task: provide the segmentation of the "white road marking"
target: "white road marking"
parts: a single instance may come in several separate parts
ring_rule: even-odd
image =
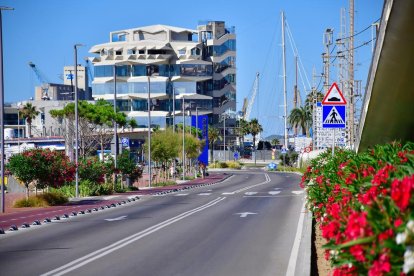
[[[155,225],[137,233],[127,237],[112,244],[84,256],[64,265],[41,275],[44,276],[54,275],[56,276],[63,275],[83,266],[95,260],[103,257],[132,243],[141,239],[151,234],[185,218],[215,205],[225,199],[227,197],[219,197],[206,204],[201,206],[178,215],[172,218]]]
[[[103,197],[104,200],[108,200],[119,197],[120,196],[107,196]]]
[[[272,195],[276,195],[282,192],[280,191],[269,191],[268,194]]]
[[[207,196],[212,194],[210,193],[199,193],[198,195],[203,196]]]
[[[237,193],[242,192],[244,191],[252,188],[255,187],[269,183],[271,180],[268,174],[265,174],[265,176],[266,180],[263,182],[249,186],[243,188],[235,191],[232,193]]]
[[[248,216],[249,215],[254,215],[258,213],[247,212],[243,212],[241,213],[236,213],[236,215],[240,215],[240,218],[244,218]]]
[[[120,216],[120,217],[109,219],[105,219],[105,220],[110,222],[115,221],[123,220],[126,219],[127,216]]]
[[[297,261],[299,248],[302,237],[302,232],[304,219],[305,209],[305,200],[302,206],[297,229],[295,238],[291,253],[289,260],[288,267],[286,272],[286,276],[293,276],[295,275],[296,263]]]
[[[302,191],[292,191],[292,193],[298,195],[304,193],[303,189]]]
[[[236,193],[232,192],[226,192],[222,193],[222,195],[233,195]]]
[[[253,195],[257,194],[257,192],[246,192],[245,195]]]
[[[174,195],[176,196],[186,196],[190,194],[187,193],[183,193],[179,194]]]

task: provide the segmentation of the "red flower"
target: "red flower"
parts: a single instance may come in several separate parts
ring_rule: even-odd
[[[350,248],[350,252],[354,257],[357,261],[362,262],[366,262],[365,253],[362,246],[360,245],[355,245]]]
[[[396,228],[400,226],[403,222],[401,218],[399,218],[395,220],[394,223],[394,227],[396,227]]]
[[[378,174],[375,174],[373,180],[372,179],[372,184],[381,185],[381,183],[387,183],[388,178],[389,176],[389,172],[395,170],[395,167],[389,164],[388,164],[385,166],[376,173]]]
[[[402,163],[404,163],[408,162],[408,157],[407,159],[406,154],[408,152],[404,151],[400,151],[402,152],[398,152],[398,157],[400,157],[400,162]]]
[[[368,272],[368,276],[380,276],[385,274],[386,273],[391,271],[391,265],[389,261],[389,257],[385,254],[381,254],[383,255],[380,255],[379,259],[374,261],[373,264]]]
[[[391,185],[391,197],[394,201],[396,204],[402,211],[406,209],[409,203],[411,196],[411,189],[414,185],[414,175],[410,176],[407,176],[401,181],[397,179],[394,180]]]
[[[348,240],[353,240],[362,237],[366,235],[368,231],[367,226],[367,214],[368,213],[364,212],[359,213],[355,211],[351,211],[351,213],[348,219],[347,225],[345,231],[345,236],[346,236]]]
[[[392,229],[389,229],[379,234],[378,238],[381,244],[384,240],[386,240],[393,237],[394,235],[394,233]]]
[[[357,177],[355,173],[352,173],[346,178],[345,183],[349,185],[353,183],[353,182],[356,178]]]
[[[335,220],[325,225],[321,225],[322,235],[325,239],[330,239],[335,237],[338,233],[340,225],[338,221]]]

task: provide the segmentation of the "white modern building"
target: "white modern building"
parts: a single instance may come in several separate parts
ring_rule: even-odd
[[[175,123],[182,122],[182,105],[184,97],[185,108],[194,113],[197,109],[198,114],[209,114],[209,124],[222,126],[221,115],[236,111],[236,36],[233,28],[226,28],[225,23],[221,21],[200,22],[197,29],[188,29],[163,25],[156,25],[111,32],[109,42],[93,46],[89,52],[95,54],[90,60],[94,66],[94,74],[92,95],[96,99],[102,98],[113,102],[116,82],[116,103],[119,109],[124,112],[131,118],[135,118],[141,128],[148,128],[148,96],[151,104],[151,127],[158,126],[162,128],[172,125],[173,111],[175,110]],[[227,134],[231,136],[231,130],[235,120],[226,120]]]

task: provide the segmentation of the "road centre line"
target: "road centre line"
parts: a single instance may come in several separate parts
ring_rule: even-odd
[[[178,215],[155,225],[137,233],[123,239],[113,243],[110,245],[95,251],[73,261],[67,264],[45,273],[41,276],[57,275],[56,276],[65,274],[83,266],[95,260],[103,257],[130,244],[143,238],[165,227],[181,220],[196,213],[213,206],[222,201],[227,197],[219,197],[214,200],[206,204],[201,206]]]
[[[255,187],[269,183],[271,180],[268,174],[265,174],[265,176],[266,180],[263,182],[249,186],[243,188],[230,193],[239,193],[252,188]]]

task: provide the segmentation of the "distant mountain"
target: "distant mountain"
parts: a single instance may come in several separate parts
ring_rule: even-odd
[[[275,135],[271,135],[262,139],[263,140],[268,141],[272,141],[274,139],[279,139],[279,140],[284,139],[284,136],[282,135],[273,134]]]

